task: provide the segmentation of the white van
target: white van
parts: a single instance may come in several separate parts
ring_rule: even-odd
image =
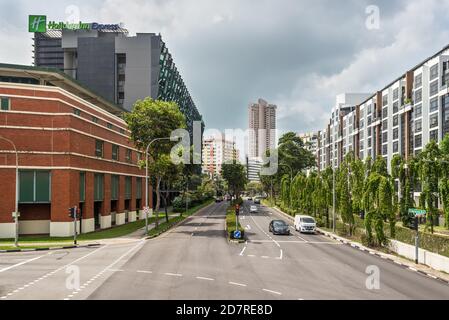
[[[315,234],[316,232],[316,222],[314,218],[309,216],[306,216],[298,215],[296,216],[295,217],[295,222],[294,224],[295,230],[301,233],[311,233]]]

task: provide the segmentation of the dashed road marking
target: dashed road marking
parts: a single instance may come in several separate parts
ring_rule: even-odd
[[[165,273],[163,274],[167,276],[178,277],[182,277],[182,274],[167,273]]]
[[[262,289],[263,291],[274,294],[278,295],[282,295],[282,293],[266,289]]]
[[[137,273],[150,274],[152,274],[152,271],[150,271],[138,270]]]
[[[240,256],[244,256],[243,255],[247,247],[245,246],[242,251],[241,250]]]
[[[210,281],[214,281],[215,279],[203,277],[197,277],[195,278],[199,280]]]
[[[233,282],[229,282],[230,285],[238,286],[243,287],[247,287],[247,285],[245,284]]]

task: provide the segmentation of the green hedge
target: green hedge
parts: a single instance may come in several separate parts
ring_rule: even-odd
[[[449,237],[433,234],[420,232],[420,248],[442,255],[449,257]],[[406,243],[411,245],[415,245],[415,231],[401,226],[396,226],[396,233],[395,240]]]

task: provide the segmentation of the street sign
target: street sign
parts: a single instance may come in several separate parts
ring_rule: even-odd
[[[237,239],[241,239],[241,231],[237,230],[234,232],[234,238]]]
[[[147,218],[148,217],[152,215],[152,209],[151,211],[150,207],[144,207],[144,214]]]
[[[416,216],[424,216],[428,213],[424,210],[411,208],[409,210],[409,214]]]

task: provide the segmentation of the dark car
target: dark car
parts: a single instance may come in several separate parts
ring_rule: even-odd
[[[269,226],[269,232],[273,233],[275,235],[290,235],[290,226],[285,222],[281,220],[272,220]]]

